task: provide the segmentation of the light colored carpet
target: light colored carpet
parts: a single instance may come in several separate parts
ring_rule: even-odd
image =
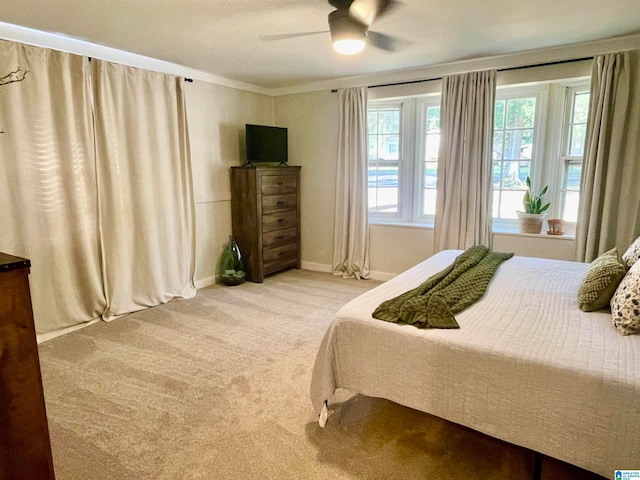
[[[340,392],[336,411],[323,431],[317,425],[308,394],[311,370],[319,342],[338,308],[351,299],[378,284],[372,281],[347,280],[322,273],[292,270],[270,277],[262,284],[246,283],[236,287],[215,286],[200,290],[194,299],[177,301],[123,317],[111,323],[100,323],[41,345],[39,349],[56,476],[58,480],[145,479],[523,479],[531,478],[534,453],[388,401]],[[551,459],[545,459],[543,479],[600,479],[595,475]]]

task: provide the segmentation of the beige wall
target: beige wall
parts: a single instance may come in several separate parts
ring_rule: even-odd
[[[195,274],[196,286],[201,287],[213,283],[217,259],[232,232],[231,218],[229,172],[230,167],[240,165],[245,158],[244,139],[244,123],[273,124],[273,97],[203,82],[185,83],[185,94],[191,147],[196,219],[196,259]]]
[[[303,267],[327,272],[331,265],[333,238],[338,110],[338,95],[327,90],[318,92],[284,96],[275,98],[275,125],[289,128],[289,162],[293,165],[301,165],[301,246]]]
[[[303,268],[325,271],[329,271],[332,259],[333,228],[338,112],[338,101],[337,94],[326,91],[279,96],[274,99],[275,124],[289,128],[291,163],[302,166],[302,197],[301,204],[302,260]],[[407,269],[433,254],[433,230],[414,226],[386,225],[372,225],[370,229],[370,266],[373,278],[386,279]],[[553,237],[495,233],[494,238],[494,250],[507,251],[523,256],[573,260],[575,243],[573,239]],[[501,84],[510,84],[523,82],[534,77],[540,80],[567,78],[589,74],[589,62],[578,62],[563,65],[505,72],[498,77]],[[371,98],[384,98],[417,93],[415,84],[404,87],[389,87],[371,90]],[[439,82],[429,82],[423,86],[425,94],[438,89]]]

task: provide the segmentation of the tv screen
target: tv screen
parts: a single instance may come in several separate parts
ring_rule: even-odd
[[[246,157],[247,163],[266,162],[276,162],[282,164],[288,162],[288,147],[287,128],[246,124]]]

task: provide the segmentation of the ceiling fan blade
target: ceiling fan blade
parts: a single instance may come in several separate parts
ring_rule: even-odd
[[[325,31],[304,32],[283,34],[265,35],[260,35],[260,39],[264,41],[275,41],[288,39],[292,38],[296,38],[326,33],[331,33],[327,30]]]
[[[350,6],[354,1],[355,0],[328,0],[328,3],[333,7],[339,10],[344,9],[348,9]]]
[[[370,26],[375,19],[388,14],[397,8],[402,3],[397,0],[353,0],[349,7],[349,14],[358,21],[366,25]]]
[[[376,32],[370,31],[367,33],[367,37],[370,44],[381,49],[391,52],[395,52],[400,51],[409,46],[412,43],[404,39],[398,37],[394,37],[384,34]]]

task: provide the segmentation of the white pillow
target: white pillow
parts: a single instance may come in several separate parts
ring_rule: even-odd
[[[640,237],[638,237],[629,247],[625,253],[623,254],[622,258],[626,263],[628,267],[632,267],[640,258]]]
[[[613,324],[621,335],[625,335],[636,334],[640,334],[640,262],[635,262],[634,264],[621,281],[611,301],[611,307]]]

